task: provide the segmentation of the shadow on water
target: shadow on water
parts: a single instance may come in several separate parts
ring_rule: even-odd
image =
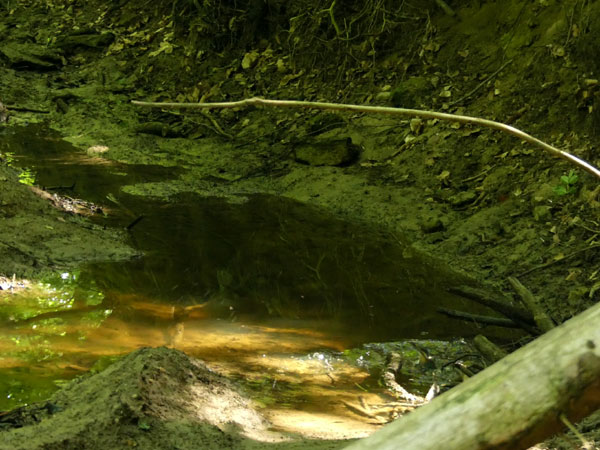
[[[459,300],[444,292],[449,285],[466,281],[440,265],[421,257],[390,235],[368,227],[338,220],[315,208],[287,199],[260,195],[252,196],[242,204],[227,204],[223,200],[184,195],[166,203],[121,199],[145,218],[131,230],[132,242],[146,253],[142,259],[121,263],[97,264],[89,267],[87,275],[107,292],[128,293],[177,306],[183,315],[195,306],[204,304],[212,317],[226,319],[241,316],[259,323],[264,318],[308,319],[329,320],[358,340],[385,340],[416,337],[441,338],[468,334],[471,330],[436,313],[437,306],[456,307]]]
[[[314,402],[319,404],[326,395],[341,396],[341,385],[365,395],[354,386],[369,374],[340,364],[337,370],[348,374],[333,390],[328,373],[335,363],[332,353],[366,342],[406,339],[445,339],[470,336],[480,332],[480,328],[449,319],[436,313],[438,306],[473,311],[473,306],[445,292],[449,286],[470,283],[440,263],[417,254],[395,236],[368,226],[339,220],[316,208],[287,199],[263,195],[244,196],[236,205],[219,198],[205,198],[190,194],[178,196],[167,202],[132,196],[119,191],[124,185],[176,177],[179,169],[153,166],[129,166],[79,152],[50,131],[32,127],[4,137],[0,152],[12,151],[17,165],[33,169],[39,186],[76,186],[65,194],[106,205],[109,194],[123,208],[111,217],[95,219],[100,222],[124,227],[135,217],[144,217],[130,230],[131,244],[144,252],[144,257],[125,262],[95,264],[58,275],[40,292],[0,304],[3,336],[8,336],[0,346],[2,378],[20,379],[22,384],[0,388],[21,395],[0,399],[0,409],[27,398],[28,378],[44,378],[36,367],[55,372],[55,378],[70,378],[88,369],[100,358],[127,352],[144,345],[169,345],[211,361],[228,374],[242,374],[252,382],[270,386],[274,378],[287,387],[301,385],[304,397],[309,389],[307,379],[316,386]]]
[[[106,200],[108,194],[118,194],[119,187],[125,184],[163,180],[175,177],[183,171],[175,167],[166,167],[155,165],[130,165],[110,160],[102,157],[103,151],[108,149],[101,146],[93,147],[86,152],[81,151],[62,139],[57,132],[42,125],[31,125],[23,128],[6,128],[0,131],[0,154],[9,156],[12,165],[32,171],[35,175],[35,184],[40,188],[104,205],[115,206]]]

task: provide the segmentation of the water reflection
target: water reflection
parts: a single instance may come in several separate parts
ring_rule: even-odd
[[[88,152],[82,151],[63,139],[57,132],[42,123],[23,127],[0,128],[0,154],[13,166],[25,169],[32,175],[36,186],[50,191],[96,203],[102,206],[115,207],[106,197],[118,192],[121,186],[126,183],[137,183],[172,179],[183,171],[175,167],[166,167],[155,165],[130,165],[104,158],[91,147]]]
[[[132,295],[176,306],[173,315],[185,320],[187,316],[199,314],[228,320],[240,316],[251,316],[259,321],[266,317],[334,320],[359,340],[366,339],[376,340],[426,336],[443,337],[463,335],[470,330],[435,313],[438,306],[456,307],[462,301],[444,292],[446,285],[465,282],[449,270],[414,253],[392,236],[368,227],[337,220],[316,209],[290,200],[266,196],[252,196],[243,204],[228,205],[221,199],[207,199],[190,195],[178,197],[169,203],[146,203],[123,195],[121,202],[145,217],[131,232],[133,240],[146,254],[144,258],[120,264],[99,264],[89,268],[87,274],[110,296]]]

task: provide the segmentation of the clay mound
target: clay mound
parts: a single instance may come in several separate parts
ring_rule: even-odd
[[[213,372],[200,361],[192,359],[177,350],[162,348],[142,348],[128,355],[99,374],[74,380],[44,404],[30,405],[10,413],[12,420],[7,420],[6,414],[1,417],[5,430],[0,433],[0,449],[14,450],[23,449],[119,449],[123,448],[160,449],[213,449],[246,448],[277,441],[287,440],[283,436],[266,431],[268,424],[262,417],[228,380]]]

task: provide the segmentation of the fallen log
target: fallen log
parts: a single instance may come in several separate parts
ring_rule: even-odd
[[[384,427],[370,437],[357,441],[346,448],[350,450],[378,449],[431,450],[443,448],[447,450],[470,449],[525,449],[563,430],[565,417],[575,423],[600,407],[600,307],[599,303],[504,358],[456,387],[434,399],[428,404]]]

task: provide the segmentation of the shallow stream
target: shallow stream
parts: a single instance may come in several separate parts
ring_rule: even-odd
[[[243,379],[259,403],[272,410],[307,411],[319,415],[330,425],[351,414],[339,402],[382,391],[367,369],[340,352],[368,342],[419,339],[441,340],[475,335],[480,329],[435,313],[438,306],[473,311],[473,306],[445,292],[448,287],[470,282],[437,262],[418,255],[402,242],[402,238],[362,224],[341,221],[318,209],[287,199],[264,195],[241,195],[234,201],[188,194],[164,200],[139,197],[123,193],[122,186],[177,177],[182,170],[170,167],[125,165],[105,159],[99,154],[77,150],[48,129],[36,126],[4,132],[0,152],[11,151],[14,165],[31,170],[36,186],[103,206],[106,214],[91,218],[94,223],[107,226],[129,228],[130,243],[144,255],[128,262],[92,264],[72,270],[62,270],[27,291],[0,296],[0,411],[46,397],[63,382],[91,370],[98,370],[118,356],[143,346],[171,346],[201,358],[233,378]],[[279,414],[279,426],[286,428],[285,414]]]

